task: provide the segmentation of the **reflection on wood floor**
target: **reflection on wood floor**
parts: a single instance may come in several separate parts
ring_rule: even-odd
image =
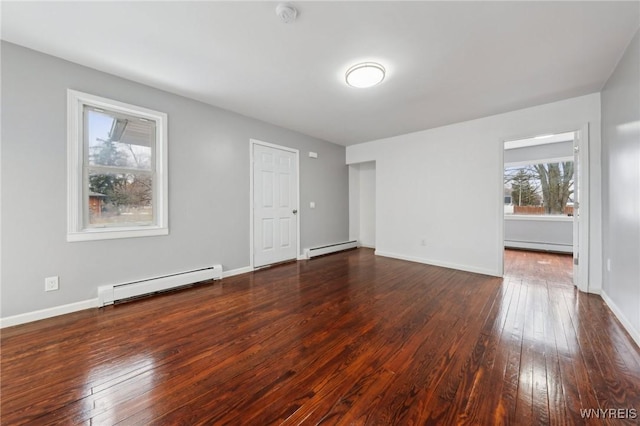
[[[640,405],[640,352],[598,296],[581,294],[566,282],[548,281],[536,267],[519,277],[510,275],[503,279],[375,256],[370,249],[359,249],[306,261],[287,264],[105,309],[95,309],[5,329],[2,333],[2,424],[253,424],[472,424],[586,424],[584,417],[602,412],[581,410],[618,409],[616,416],[633,417]],[[594,422],[600,424],[638,424],[635,418]]]
[[[555,283],[565,283],[573,285],[573,258],[572,254],[553,253],[536,251],[531,251],[511,249],[505,249],[504,260],[504,272],[505,278],[517,277],[527,279],[542,280]]]

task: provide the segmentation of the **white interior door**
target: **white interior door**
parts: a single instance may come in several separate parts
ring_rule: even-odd
[[[253,144],[253,266],[258,267],[297,258],[297,229],[298,197],[297,152],[259,144]]]

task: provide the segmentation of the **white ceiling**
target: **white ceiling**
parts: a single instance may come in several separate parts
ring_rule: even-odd
[[[8,41],[339,144],[348,145],[472,119],[599,91],[640,25],[640,2],[417,2],[293,2],[300,14],[294,23],[282,24],[275,14],[276,2],[2,2],[2,38]],[[353,89],[344,83],[345,70],[360,61],[378,61],[387,68],[387,79],[372,89]]]

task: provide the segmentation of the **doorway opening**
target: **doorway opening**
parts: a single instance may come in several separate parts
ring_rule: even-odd
[[[589,288],[585,265],[580,265],[580,257],[586,260],[585,245],[579,240],[589,237],[581,223],[580,205],[584,191],[579,191],[585,181],[585,174],[580,166],[584,160],[586,153],[581,153],[584,143],[582,135],[584,130],[543,135],[504,142],[504,170],[503,174],[504,196],[504,276],[533,277],[559,283],[570,283],[585,291]]]
[[[350,240],[358,240],[359,246],[374,249],[376,248],[376,161],[349,164],[349,236]]]

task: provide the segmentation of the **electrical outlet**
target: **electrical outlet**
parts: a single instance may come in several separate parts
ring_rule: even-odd
[[[609,257],[606,262],[606,266],[607,272],[611,272],[611,260]]]
[[[45,278],[45,291],[54,291],[59,289],[59,279],[58,275],[53,277],[49,277]]]

